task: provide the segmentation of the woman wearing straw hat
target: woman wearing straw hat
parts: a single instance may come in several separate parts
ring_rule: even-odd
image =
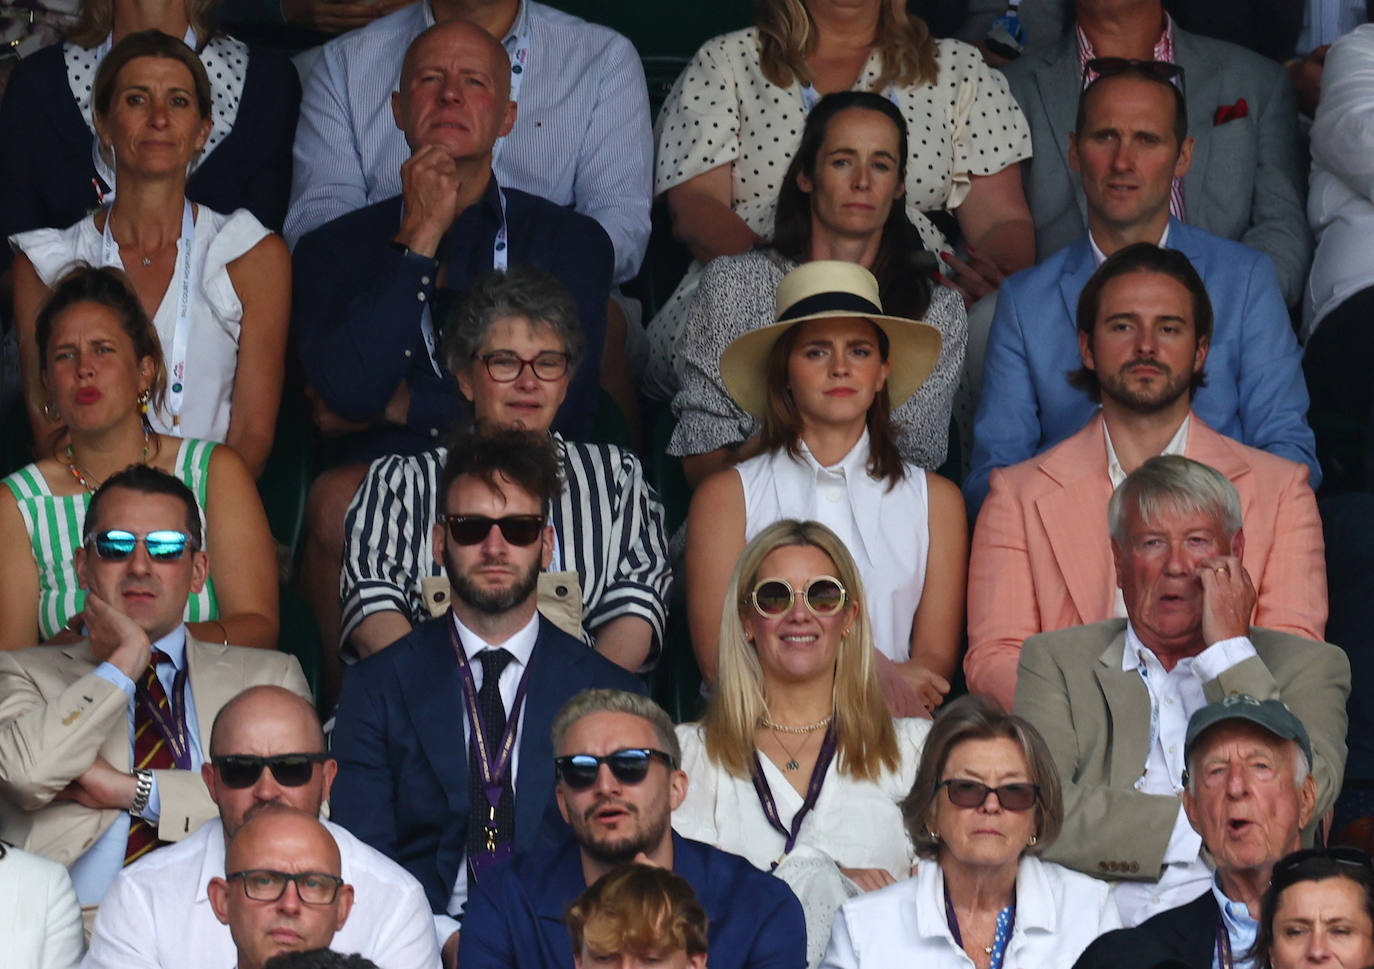
[[[954,484],[903,461],[896,447],[891,410],[912,395],[930,373],[941,351],[940,332],[923,322],[884,314],[874,275],[855,263],[824,260],[804,264],[786,275],[777,289],[775,324],[740,335],[722,354],[721,372],[732,399],[762,422],[762,453],[701,483],[694,496],[687,523],[686,580],[689,619],[697,661],[708,682],[715,677],[718,632],[730,573],[746,542],[772,522],[785,518],[822,521],[837,534],[857,561],[867,593],[876,649],[891,663],[878,662],[893,713],[906,714],[938,705],[949,688],[963,624],[968,531],[962,499]]]

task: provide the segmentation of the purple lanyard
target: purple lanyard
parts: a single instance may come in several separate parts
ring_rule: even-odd
[[[989,969],[1000,969],[1014,927],[1016,907],[1015,900],[1012,904],[1000,910],[998,915],[993,946],[987,951],[990,956]],[[963,950],[963,941],[947,883],[944,888],[944,896],[947,924],[956,945]]]
[[[1218,969],[1233,969],[1234,963],[1228,930],[1222,913],[1219,908],[1216,925],[1216,956]]]
[[[189,736],[186,719],[185,689],[187,673],[184,667],[176,672],[172,692],[168,699],[171,715],[169,720],[141,679],[136,686],[136,700],[143,705],[153,724],[171,751],[177,770],[192,770]],[[156,676],[155,665],[152,674]]]
[[[796,845],[801,827],[806,817],[814,807],[820,794],[826,774],[836,752],[835,724],[833,720],[825,735],[817,761],[812,772],[806,796],[802,806],[793,817],[790,830],[782,823],[775,801],[763,772],[757,751],[754,755],[753,783],[766,818],[771,826],[786,838],[783,856],[771,864],[770,871],[776,869],[786,855],[791,853]]]
[[[526,664],[509,711],[504,731],[494,762],[487,741],[485,726],[478,700],[478,690],[469,661],[458,637],[451,610],[448,620],[450,636],[457,659],[457,664],[463,688],[464,701],[472,731],[485,797],[492,812],[500,802],[503,785],[511,764],[521,708],[526,694],[532,664]]]

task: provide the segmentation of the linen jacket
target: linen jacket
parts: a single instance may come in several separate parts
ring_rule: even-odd
[[[129,700],[121,689],[93,672],[99,663],[86,640],[71,645],[39,646],[0,654],[0,838],[69,866],[91,847],[121,813],[118,809],[95,809],[53,798],[101,757],[117,770],[130,771]],[[228,701],[251,685],[281,685],[309,701],[312,695],[296,657],[274,651],[202,642],[186,634],[187,671],[202,744],[208,745],[214,717]],[[161,802],[158,836],[163,841],[180,841],[218,813],[198,771],[160,770],[154,772]]]
[[[1304,214],[1305,197],[1295,95],[1289,78],[1279,64],[1236,45],[1190,33],[1174,25],[1174,61],[1184,69],[1188,132],[1194,139],[1192,163],[1182,182],[1187,222],[1217,235],[1242,242],[1269,255],[1277,269],[1286,306],[1297,304],[1314,247]],[[1022,174],[1036,232],[1036,250],[1041,260],[1068,244],[1087,229],[1087,207],[1081,184],[1068,165],[1069,137],[1074,128],[1081,83],[1075,31],[1070,30],[1055,44],[1022,57],[1005,68],[1009,84],[1031,127],[1035,153]],[[1217,125],[1218,110],[1230,109],[1231,119]]]
[[[1029,637],[1022,650],[1013,710],[1037,728],[1047,742],[1063,783],[1064,825],[1045,858],[1100,878],[1154,881],[1160,878],[1165,850],[1181,805],[1178,797],[1140,793],[1133,787],[1144,770],[1151,738],[1151,705],[1147,689],[1137,669],[1123,670],[1126,620],[1115,619]],[[1350,690],[1350,665],[1343,651],[1335,646],[1253,626],[1249,634],[1257,654],[1202,685],[1207,703],[1235,693],[1282,700],[1305,726],[1312,741],[1317,798],[1316,811],[1305,837],[1309,844],[1312,830],[1339,794],[1346,754],[1346,699]]]
[[[969,648],[964,665],[970,690],[996,699],[1011,708],[1022,641],[1031,635],[1111,618],[1116,587],[1106,510],[1111,494],[1103,419],[1099,415],[1077,434],[1034,459],[992,473],[990,493],[981,510],[973,536],[968,593]],[[1223,472],[1240,493],[1245,544],[1243,560],[1259,595],[1252,623],[1310,639],[1322,639],[1327,615],[1326,573],[1322,525],[1305,467],[1222,437],[1192,413],[1184,455]]]

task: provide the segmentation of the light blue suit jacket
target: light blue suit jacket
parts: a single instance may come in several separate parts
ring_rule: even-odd
[[[986,497],[990,470],[1020,463],[1065,439],[1083,427],[1097,410],[1087,393],[1070,385],[1066,373],[1081,367],[1076,322],[1078,296],[1096,268],[1087,233],[1037,266],[1013,275],[1002,284],[988,340],[981,397],[975,419],[971,472],[963,487],[971,516]],[[1321,479],[1312,433],[1305,420],[1309,399],[1301,368],[1301,355],[1270,259],[1255,250],[1171,219],[1166,245],[1187,255],[1208,289],[1216,318],[1205,368],[1207,383],[1195,396],[1192,409],[1214,430],[1241,443],[1308,465],[1314,490]]]

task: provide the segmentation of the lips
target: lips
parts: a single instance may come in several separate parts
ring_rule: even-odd
[[[847,398],[854,396],[857,392],[854,388],[844,387],[839,387],[824,392],[826,397]]]
[[[597,822],[607,826],[613,826],[635,814],[636,810],[633,806],[621,801],[609,800],[601,800],[591,807],[585,814],[587,820]]]
[[[78,405],[89,405],[95,403],[101,399],[102,395],[98,389],[94,387],[82,387],[76,391],[75,400]]]

